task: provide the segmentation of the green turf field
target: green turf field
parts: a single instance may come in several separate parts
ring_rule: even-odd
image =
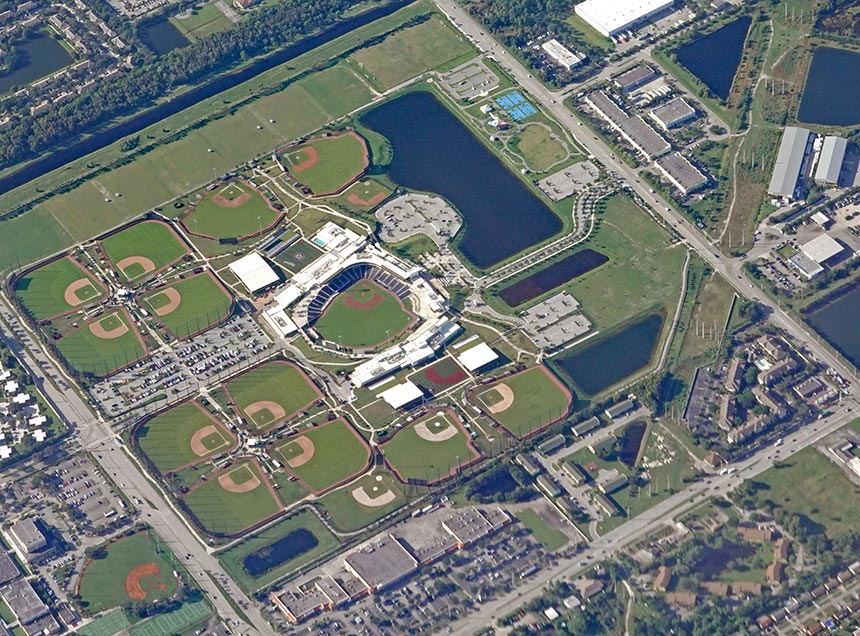
[[[247,592],[269,584],[275,580],[321,556],[330,552],[338,547],[339,541],[311,510],[302,510],[239,543],[219,555],[220,562],[232,579]],[[244,567],[244,559],[255,552],[259,554],[268,549],[274,551],[275,544],[289,536],[294,532],[302,530],[310,532],[317,541],[316,545],[279,563],[272,562],[271,569],[254,577]]]
[[[274,260],[287,269],[293,274],[297,273],[315,261],[322,255],[321,251],[309,243],[303,240],[299,240],[275,256]]]
[[[78,266],[77,262],[70,257],[65,257],[51,262],[21,277],[15,284],[15,293],[24,305],[37,320],[53,317],[105,297],[104,288],[89,274]],[[68,287],[79,281],[88,281],[79,288],[69,290],[70,295],[77,301],[70,304],[65,298]]]
[[[181,634],[190,627],[201,623],[211,615],[212,611],[205,601],[198,601],[191,603],[185,603],[177,609],[166,613],[157,615],[132,627],[129,631],[131,636],[173,636],[177,634]]]
[[[478,386],[470,394],[469,399],[508,431],[521,438],[566,415],[571,405],[571,396],[544,366],[540,365],[489,384]],[[506,394],[509,388],[513,400],[505,406]],[[497,412],[492,412],[494,408],[503,409]]]
[[[403,490],[397,479],[389,472],[377,469],[373,475],[368,475],[345,487],[334,490],[319,499],[318,504],[329,516],[329,520],[336,530],[347,532],[358,530],[392,512],[405,504],[406,500]],[[374,498],[380,498],[376,505],[370,506],[359,503],[355,498],[353,491],[358,488],[363,488],[365,493]],[[394,495],[389,500],[388,492]]]
[[[373,97],[369,89],[350,67],[343,63],[339,63],[323,72],[312,76],[302,82],[302,87],[323,109],[332,114],[349,113],[367,104]]]
[[[479,457],[457,417],[451,411],[446,410],[427,414],[396,433],[393,437],[381,446],[381,451],[390,466],[403,481],[418,480],[429,484],[439,481],[455,473],[459,467],[466,465]],[[448,432],[454,432],[453,436],[447,438]]]
[[[140,297],[139,303],[145,308],[177,338],[185,338],[223,320],[230,314],[232,299],[222,285],[208,271],[151,291]],[[179,305],[168,313],[159,316],[159,311],[166,311],[165,307],[172,307],[171,289],[178,293],[181,299]]]
[[[370,210],[374,208],[391,195],[392,190],[378,181],[373,179],[365,178],[355,183],[345,190],[340,198],[345,205],[365,211]]]
[[[139,264],[133,264],[122,267],[117,266],[125,259],[131,257],[143,257],[151,260],[155,272],[184,256],[189,251],[167,224],[157,221],[145,221],[131,226],[102,240],[101,245],[114,267],[125,280],[132,282],[148,274],[147,268]]]
[[[269,487],[269,481],[253,461],[241,460],[216,474],[210,475],[207,480],[184,495],[183,501],[202,526],[210,533],[221,535],[235,535],[260,522],[278,513],[283,508]],[[221,478],[226,476],[233,479],[239,487],[259,482],[254,488],[245,492],[230,492],[221,485]]]
[[[213,0],[202,5],[176,15],[171,16],[169,20],[186,38],[193,42],[212,33],[219,32],[230,27],[232,23],[218,7]]]
[[[276,444],[272,449],[272,456],[286,467],[313,491],[319,493],[358,474],[367,467],[370,456],[370,449],[356,432],[342,418],[313,428],[307,429]],[[303,439],[310,440],[313,448],[312,455],[308,460],[301,443]],[[298,466],[290,465],[298,458],[306,463]]]
[[[208,457],[228,451],[235,445],[235,438],[196,401],[184,403],[160,414],[146,422],[136,429],[134,435],[142,451],[158,470],[164,474],[204,460]],[[193,437],[199,432],[199,439],[192,445]]]
[[[132,625],[122,609],[115,609],[98,617],[85,625],[79,626],[75,629],[80,636],[111,636],[127,628]]]
[[[244,420],[251,429],[258,431],[267,431],[306,409],[321,398],[321,394],[305,373],[293,364],[282,361],[272,361],[257,367],[227,382],[226,387]],[[284,414],[280,416],[271,409],[267,408],[248,415],[249,408],[256,403],[265,401],[277,403],[283,410]]]
[[[545,550],[549,552],[554,552],[565,546],[569,540],[567,536],[561,531],[550,526],[533,510],[524,509],[517,512],[516,515],[520,521],[531,533],[534,539],[543,545]]]
[[[218,239],[227,238],[240,238],[256,234],[272,225],[281,213],[271,207],[263,195],[248,183],[237,179],[218,183],[216,188],[207,192],[183,221],[184,226],[191,232]]]
[[[172,573],[175,568],[174,560],[165,543],[149,532],[139,532],[108,544],[95,555],[104,558],[92,558],[83,569],[79,583],[81,601],[88,611],[93,613],[106,609],[122,606],[133,601],[146,603],[169,597],[177,587],[178,583]],[[145,594],[144,598],[133,599],[134,589],[139,586],[138,592]],[[134,572],[135,568],[141,568],[137,576]]]
[[[464,63],[474,50],[464,36],[455,32],[445,24],[440,16],[434,15],[422,23],[397,32],[387,37],[380,43],[353,53],[350,58],[374,78],[380,88],[386,90],[420,74],[447,64],[462,57]]]
[[[396,337],[412,322],[413,316],[405,310],[400,301],[390,292],[368,279],[362,279],[336,296],[329,304],[322,315],[314,324],[314,328],[329,341],[351,348],[360,348],[376,346]]]
[[[325,195],[337,193],[367,168],[367,148],[364,140],[354,133],[348,132],[328,137],[319,138],[288,148],[282,155],[282,160],[294,178],[310,188],[317,195]],[[314,164],[305,167],[309,161]]]
[[[60,352],[73,369],[84,374],[102,376],[124,367],[146,355],[146,351],[140,340],[135,326],[124,310],[111,309],[94,319],[87,321],[55,343]],[[117,337],[106,339],[95,335],[91,329],[96,324],[107,330],[120,330],[124,327],[128,330]]]

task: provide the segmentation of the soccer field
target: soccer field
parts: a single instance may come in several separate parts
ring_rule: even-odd
[[[146,355],[146,351],[140,335],[126,309],[112,308],[95,318],[89,320],[56,342],[56,346],[67,362],[75,371],[91,375],[102,376],[129,365]]]
[[[178,260],[188,253],[188,248],[179,238],[170,226],[160,221],[145,221],[130,226],[101,240],[101,246],[114,268],[125,280],[132,282],[140,279],[147,275],[158,271]]]
[[[259,191],[249,183],[238,179],[233,179],[219,183],[199,201],[182,221],[186,229],[190,232],[214,239],[235,238],[241,239],[257,234],[273,225],[281,216],[281,212],[274,209]]]
[[[153,314],[175,337],[182,339],[206,329],[229,316],[232,305],[232,299],[228,292],[210,272],[204,272],[165,286],[154,289],[141,297],[139,302],[145,309]]]
[[[29,272],[16,280],[14,288],[15,293],[35,319],[40,320],[54,317],[103,298],[106,293],[104,286],[71,257],[60,258]]]
[[[369,165],[369,158],[366,143],[356,132],[348,131],[333,136],[318,138],[286,149],[282,156],[283,161],[293,177],[311,189],[315,196],[326,196],[339,192],[363,173]]]

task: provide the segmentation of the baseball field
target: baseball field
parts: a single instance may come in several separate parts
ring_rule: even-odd
[[[306,186],[317,196],[326,196],[338,193],[364,173],[370,163],[366,142],[352,130],[331,136],[316,138],[286,149],[282,156],[282,161],[293,177]]]
[[[205,461],[209,457],[234,449],[237,443],[236,437],[225,426],[209,413],[197,401],[190,401],[170,409],[146,421],[135,429],[134,437],[141,450],[160,473],[164,474]]]
[[[226,383],[225,387],[246,425],[255,432],[266,432],[291,419],[322,398],[322,394],[304,372],[294,364],[284,361],[272,361],[256,367]]]
[[[365,476],[346,486],[332,491],[319,499],[318,503],[329,516],[329,520],[336,529],[345,532],[358,530],[394,511],[406,503],[406,499],[402,487],[393,475],[383,470],[375,470],[373,474]]]
[[[183,224],[189,232],[216,239],[231,238],[246,238],[257,234],[273,225],[281,216],[281,212],[274,209],[260,192],[248,182],[238,179],[221,182],[200,200],[183,220]]]
[[[228,292],[210,272],[204,272],[162,287],[155,288],[139,298],[139,303],[156,317],[175,337],[182,339],[199,332],[225,319],[231,313],[232,299]]]
[[[572,394],[542,365],[538,365],[488,384],[476,387],[469,392],[469,400],[481,409],[517,438],[524,438],[565,416],[568,412],[572,403]]]
[[[100,315],[85,322],[56,342],[56,346],[71,367],[78,372],[91,375],[102,376],[127,366],[146,355],[147,351],[141,336],[125,308],[110,308]]]
[[[385,200],[391,194],[391,190],[374,179],[362,179],[352,185],[344,191],[343,196],[348,203],[363,210],[369,210],[374,208]]]
[[[71,257],[67,256],[50,262],[24,275],[15,282],[14,291],[23,304],[38,321],[69,312],[80,307],[104,298],[106,291],[104,286]]]
[[[218,472],[211,475],[183,496],[182,501],[205,530],[213,534],[225,536],[235,535],[277,514],[282,508],[279,500],[268,479],[255,459],[243,459]]]
[[[436,483],[456,474],[460,468],[477,460],[481,456],[472,444],[461,421],[451,409],[442,409],[428,414],[416,420],[394,434],[392,438],[380,447],[388,465],[403,482],[419,481],[428,484]]]
[[[276,443],[271,449],[270,454],[278,461],[283,464],[311,490],[315,493],[320,493],[358,474],[367,467],[370,457],[370,449],[358,433],[344,419],[338,419],[313,428],[305,429],[298,434]]]
[[[361,279],[332,299],[321,316],[314,324],[314,328],[324,337],[330,341],[351,348],[361,348],[377,346],[397,337],[413,322],[415,316],[395,295],[369,279]]]
[[[188,253],[188,249],[168,224],[158,221],[143,221],[126,228],[101,240],[101,246],[110,261],[123,280],[130,282],[138,281],[148,275],[157,272],[178,260]]]
[[[178,583],[172,572],[177,568],[173,563],[175,557],[170,553],[165,544],[157,540],[157,536],[148,531],[143,531],[111,542],[98,548],[83,568],[78,583],[78,591],[83,606],[91,613],[132,603],[150,603],[170,596],[177,589]]]

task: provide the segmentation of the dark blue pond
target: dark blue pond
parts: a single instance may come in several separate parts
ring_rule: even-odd
[[[724,100],[728,98],[732,83],[742,56],[744,42],[752,20],[748,15],[739,18],[715,31],[692,41],[679,48],[676,55],[678,62],[699,79],[717,96]]]
[[[856,319],[860,313],[860,286],[854,289],[812,313],[807,320],[822,336],[856,366],[860,367],[860,322]]]
[[[161,19],[151,22],[141,27],[139,33],[142,40],[152,51],[158,55],[163,55],[175,49],[187,46],[190,42],[166,17]]]
[[[0,75],[0,93],[28,84],[53,73],[71,64],[74,60],[58,41],[44,33],[40,33],[14,45],[17,53],[17,60],[15,66],[11,72]]]
[[[389,167],[389,175],[396,183],[416,190],[437,193],[452,203],[464,218],[464,226],[457,238],[457,247],[468,260],[479,268],[487,268],[523,250],[552,236],[563,228],[561,220],[534,194],[451,113],[429,92],[417,91],[387,102],[362,116],[362,123],[386,137],[393,147],[393,159]]]
[[[798,119],[802,122],[831,126],[848,126],[860,123],[860,53],[827,47],[821,47],[815,51],[809,70],[798,113]]]
[[[550,265],[511,285],[500,290],[499,295],[510,307],[516,307],[578,277],[607,262],[608,257],[589,248],[576,252]]]

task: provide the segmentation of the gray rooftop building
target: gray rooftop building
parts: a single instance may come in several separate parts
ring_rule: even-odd
[[[684,156],[678,152],[672,152],[656,160],[655,165],[661,174],[674,186],[685,195],[695,191],[707,184],[709,178],[695,166]]]
[[[634,67],[626,70],[613,78],[614,83],[622,92],[626,93],[646,84],[659,76],[659,74],[653,67],[646,65],[638,65]]]
[[[24,554],[31,554],[45,547],[47,543],[45,536],[36,524],[34,519],[30,518],[18,522],[9,529],[9,536],[15,546]]]
[[[807,154],[810,140],[810,132],[807,128],[793,127],[785,127],[781,143],[775,163],[768,191],[770,195],[789,200],[794,200],[799,177]]]
[[[829,186],[833,186],[838,185],[841,169],[847,146],[847,140],[843,138],[835,136],[827,136],[824,141],[815,174],[815,181],[818,185]]]
[[[38,596],[29,581],[25,579],[18,579],[0,587],[0,595],[18,619],[23,624],[31,623],[49,613],[49,609]]]
[[[375,592],[391,585],[410,575],[418,569],[418,562],[395,538],[387,537],[378,542],[370,544],[359,550],[346,556],[343,561],[346,568],[366,585],[368,591]]]
[[[603,119],[614,129],[638,152],[648,159],[652,160],[670,151],[672,146],[665,138],[656,131],[639,115],[630,116],[611,98],[602,91],[595,91],[584,98],[586,103]]]
[[[14,579],[19,577],[21,573],[14,561],[5,550],[0,550],[0,584],[4,584]]]
[[[678,97],[650,111],[651,118],[661,127],[666,130],[680,126],[696,117],[696,110],[691,106],[682,98]]]

